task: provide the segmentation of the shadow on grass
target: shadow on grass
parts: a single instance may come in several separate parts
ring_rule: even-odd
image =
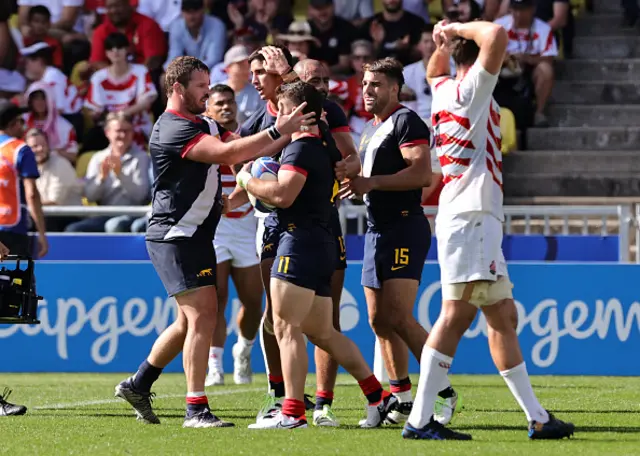
[[[550,410],[555,414],[630,414],[640,414],[640,409],[630,410],[590,410],[582,409],[584,410],[570,409],[554,409]],[[522,410],[510,409],[487,409],[468,407],[466,406],[460,410],[461,413],[468,412],[502,413],[508,413],[523,414]]]
[[[605,432],[620,433],[640,433],[640,427],[636,426],[577,426],[575,430],[576,434],[584,432],[587,433],[601,433]],[[523,431],[527,429],[523,426],[519,425],[483,425],[479,424],[477,425],[470,425],[452,426],[457,430],[470,430],[493,431]]]

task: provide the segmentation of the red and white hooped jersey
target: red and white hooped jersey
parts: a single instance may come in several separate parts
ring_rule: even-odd
[[[109,111],[119,111],[134,105],[144,98],[157,96],[157,91],[145,66],[138,64],[130,64],[130,71],[121,78],[115,78],[109,73],[108,68],[103,68],[92,75],[89,88],[84,106],[96,112]],[[134,127],[137,132],[141,132],[148,136],[152,127],[150,115],[147,111],[136,115],[134,119]]]
[[[39,82],[43,83],[50,87],[55,95],[55,103],[59,112],[63,114],[74,114],[80,112],[83,102],[82,97],[78,94],[77,87],[71,83],[67,76],[58,69],[49,65],[45,70],[43,76]]]
[[[223,194],[230,195],[236,187],[236,179],[231,169],[228,165],[220,165],[220,173],[222,189]],[[234,210],[224,214],[224,217],[234,219],[242,218],[253,213],[253,206],[249,203],[245,203],[245,204]]]
[[[435,79],[433,85],[432,120],[436,151],[442,168],[444,186],[439,201],[439,214],[455,215],[468,212],[479,211],[491,213],[500,220],[504,219],[503,209],[502,164],[499,108],[492,95],[499,76],[488,73],[477,60],[461,80],[456,80],[448,77]]]
[[[556,57],[558,54],[558,48],[552,28],[545,22],[535,17],[530,28],[524,29],[515,29],[513,16],[509,14],[495,20],[495,23],[504,27],[507,32],[509,40],[507,46],[507,53],[512,54],[518,54],[522,53],[532,55],[539,55],[543,57]]]

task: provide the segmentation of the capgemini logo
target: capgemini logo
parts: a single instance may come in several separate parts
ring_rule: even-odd
[[[356,327],[359,321],[359,317],[360,313],[358,307],[358,303],[351,293],[345,288],[343,288],[340,305],[340,323],[341,331],[344,332],[350,331]]]

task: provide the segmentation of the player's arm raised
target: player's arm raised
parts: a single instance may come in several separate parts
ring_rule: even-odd
[[[429,60],[426,73],[426,78],[429,85],[433,85],[441,78],[447,78],[451,76],[450,59],[451,55],[447,46],[441,34],[441,27],[447,22],[440,22],[434,27],[433,34],[433,39],[436,45],[436,49]]]
[[[500,71],[502,66],[508,42],[508,36],[506,31],[501,25],[490,22],[482,21],[475,21],[467,23],[459,23],[445,24],[439,27],[440,36],[445,43],[449,43],[457,37],[468,40],[472,40],[477,44],[480,49],[477,61],[486,71],[493,75],[497,75]]]
[[[208,135],[199,136],[196,142],[189,148],[184,156],[190,160],[213,164],[223,164],[234,165],[258,157],[268,155],[270,145],[280,139],[282,135],[288,135],[299,130],[302,125],[309,125],[314,122],[313,113],[301,114],[307,103],[303,103],[288,115],[279,114],[275,126],[254,135],[226,143],[215,137]]]

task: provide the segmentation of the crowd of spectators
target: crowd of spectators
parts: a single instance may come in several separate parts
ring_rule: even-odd
[[[264,103],[252,83],[247,59],[252,51],[265,44],[284,43],[297,59],[313,58],[325,62],[331,73],[330,97],[345,109],[355,141],[371,116],[364,109],[361,87],[362,65],[380,57],[393,57],[404,63],[406,84],[402,94],[403,101],[426,119],[430,119],[431,91],[425,80],[426,63],[434,50],[430,25],[442,17],[429,17],[434,11],[453,20],[467,21],[480,18],[499,22],[507,29],[510,42],[495,96],[500,104],[514,112],[519,129],[546,126],[545,106],[554,83],[553,61],[560,51],[570,57],[573,20],[569,0],[432,0],[341,0],[16,0],[0,0],[0,96],[29,109],[25,117],[28,132],[25,138],[35,150],[41,174],[38,185],[45,205],[93,204],[108,205],[148,205],[152,179],[146,144],[154,120],[164,109],[163,73],[169,61],[180,55],[192,55],[204,61],[211,68],[211,85],[224,84],[234,90],[238,108],[237,121],[241,123]],[[48,219],[49,229],[73,231],[145,231],[145,220],[128,217],[97,217],[81,220],[64,218]]]

